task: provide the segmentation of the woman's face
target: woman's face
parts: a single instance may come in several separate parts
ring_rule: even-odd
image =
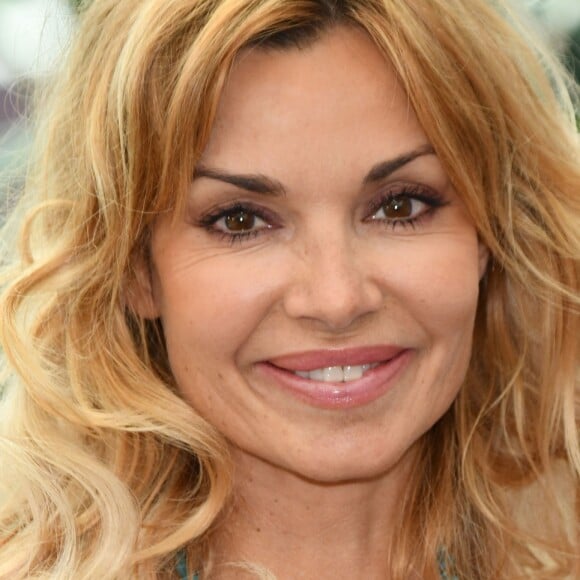
[[[462,384],[470,356],[479,282],[487,259],[474,228],[394,75],[370,40],[360,31],[338,27],[305,49],[247,51],[239,58],[223,94],[213,132],[190,188],[187,210],[175,225],[170,218],[160,218],[153,232],[151,288],[146,284],[138,307],[144,316],[161,316],[172,370],[183,397],[225,435],[238,454],[321,482],[374,477],[394,467],[449,407]]]

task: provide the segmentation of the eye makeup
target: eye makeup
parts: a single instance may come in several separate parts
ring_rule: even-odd
[[[393,229],[410,227],[414,229],[424,220],[429,218],[439,209],[449,204],[441,194],[430,188],[417,184],[402,184],[395,188],[391,186],[389,190],[372,199],[368,206],[367,212],[368,216],[367,221]],[[384,214],[378,217],[380,213]]]
[[[444,196],[431,188],[415,183],[390,185],[373,198],[366,206],[363,222],[395,230],[401,228],[409,228],[416,229],[423,221],[428,219],[439,209],[448,204]],[[211,209],[192,221],[197,226],[202,228],[211,235],[231,245],[252,240],[282,226],[282,221],[277,214],[259,203],[238,198]]]

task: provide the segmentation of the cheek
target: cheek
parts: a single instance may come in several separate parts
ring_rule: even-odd
[[[432,419],[436,419],[448,408],[463,383],[471,357],[473,330],[479,292],[479,257],[477,241],[474,236],[444,237],[418,253],[411,266],[413,285],[405,290],[410,314],[420,326],[424,340],[419,375],[426,400],[430,400]]]
[[[276,264],[266,264],[256,257],[233,253],[229,255],[200,260],[191,259],[175,260],[170,264],[164,263],[158,270],[156,292],[172,366],[180,366],[185,358],[203,357],[205,361],[231,359],[265,317],[272,300],[276,268]]]
[[[418,241],[404,253],[404,264],[399,268],[400,275],[391,272],[390,277],[394,292],[399,302],[430,336],[450,335],[467,331],[471,334],[476,311],[479,289],[479,257],[477,241],[474,235],[463,235],[459,236],[442,236]]]
[[[232,375],[233,367],[238,352],[263,318],[271,292],[267,285],[257,282],[264,278],[263,272],[257,273],[252,265],[255,261],[239,255],[214,256],[210,259],[181,258],[175,253],[172,260],[160,263],[157,268],[156,297],[163,325],[170,366],[183,397],[222,432],[227,432],[227,422],[231,417],[222,411],[233,406],[238,409],[244,408],[243,390],[229,387],[237,384],[237,377]]]

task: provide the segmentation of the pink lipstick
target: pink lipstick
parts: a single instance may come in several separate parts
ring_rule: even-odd
[[[390,345],[377,345],[375,346],[340,349],[307,351],[275,357],[258,364],[257,367],[267,380],[307,403],[317,407],[331,409],[345,409],[365,405],[379,398],[389,390],[411,359],[414,350]]]

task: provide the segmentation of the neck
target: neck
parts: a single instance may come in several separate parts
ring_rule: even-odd
[[[341,579],[389,578],[389,548],[396,530],[412,464],[411,457],[405,457],[397,468],[368,480],[323,483],[305,479],[296,474],[249,456],[238,450],[233,450],[233,456],[236,467],[233,504],[223,524],[214,534],[213,551],[217,567],[214,577],[225,580],[244,577],[240,569],[222,565],[227,563],[242,562],[261,565],[274,574],[278,580],[299,578]]]

